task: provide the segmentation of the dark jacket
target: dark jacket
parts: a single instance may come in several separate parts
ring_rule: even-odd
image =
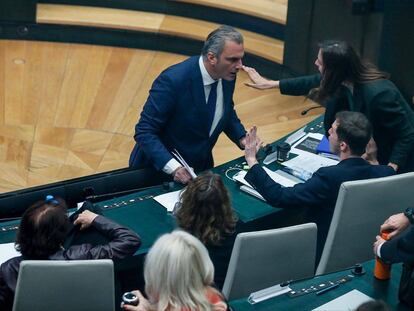
[[[102,216],[97,216],[92,223],[93,227],[111,240],[108,243],[103,245],[94,246],[90,244],[84,244],[71,246],[67,249],[59,251],[49,257],[50,260],[75,260],[98,259],[120,259],[130,255],[134,254],[141,244],[140,238],[133,232],[128,229],[121,226]],[[16,287],[20,262],[26,258],[22,256],[12,258],[1,265],[0,270],[0,310],[5,311],[12,310],[12,306]]]
[[[414,225],[412,225],[398,236],[384,243],[381,247],[380,251],[382,259],[387,262],[392,263],[397,263],[402,262],[407,263],[414,264]]]
[[[391,81],[383,79],[354,85],[353,94],[347,87],[343,86],[339,89],[337,93],[323,103],[326,109],[324,122],[326,133],[334,121],[336,112],[343,110],[357,111],[363,113],[371,121],[373,128],[373,136],[378,148],[378,160],[380,164],[387,164],[390,162],[397,164],[400,172],[414,171],[414,112],[408,104],[394,84]],[[315,75],[283,80],[280,81],[280,90],[282,94],[293,95],[307,95],[311,89],[319,87],[321,75]]]
[[[279,184],[273,181],[260,165],[256,164],[246,174],[245,178],[266,200],[270,205],[282,208],[309,207],[308,216],[308,221],[315,222],[318,226],[318,236],[317,255],[318,259],[322,249],[327,235],[334,210],[340,186],[344,182],[349,181],[375,178],[393,175],[395,172],[391,167],[383,165],[371,165],[361,157],[344,159],[336,165],[318,169],[309,180],[304,183],[297,184],[293,187],[283,187]]]
[[[233,96],[235,81],[222,80],[223,94],[223,115],[211,136],[209,135],[210,127],[202,77],[199,66],[199,56],[195,56],[168,68],[159,75],[153,84],[148,98],[142,111],[140,119],[135,128],[135,137],[136,144],[130,156],[129,166],[135,168],[153,167],[160,171],[172,157],[171,153],[175,148],[195,171],[200,171],[212,168],[213,164],[212,150],[219,136],[223,131],[234,142],[238,144],[239,139],[245,135],[245,130],[237,116],[234,109]]]

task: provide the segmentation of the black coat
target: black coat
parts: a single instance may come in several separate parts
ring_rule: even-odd
[[[397,263],[401,262],[410,263],[414,263],[414,225],[411,225],[406,231],[402,233],[398,236],[383,244],[380,249],[381,257],[384,261],[392,263]]]
[[[133,232],[128,229],[121,226],[102,216],[97,216],[91,225],[110,240],[107,244],[94,246],[89,244],[74,245],[64,250],[60,250],[48,258],[51,260],[75,260],[98,259],[120,259],[130,255],[134,254],[141,244],[140,238]],[[12,258],[1,265],[0,270],[0,310],[5,311],[12,310],[12,306],[16,287],[20,263],[24,258],[21,256]]]
[[[387,164],[390,162],[397,164],[400,172],[414,171],[414,113],[397,88],[391,81],[383,79],[354,85],[353,95],[347,87],[343,86],[338,90],[337,94],[326,100],[323,104],[326,108],[324,123],[326,132],[327,132],[334,121],[336,112],[343,110],[357,111],[363,113],[371,121],[373,128],[373,136],[378,148],[378,160],[380,164]],[[280,90],[282,94],[293,95],[307,95],[311,89],[319,87],[321,76],[319,74],[315,75],[283,80],[280,81]]]

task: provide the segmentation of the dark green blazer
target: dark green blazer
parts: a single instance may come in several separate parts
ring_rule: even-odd
[[[328,130],[335,119],[336,112],[343,110],[359,111],[365,114],[372,124],[373,128],[373,136],[378,148],[378,159],[381,164],[394,163],[399,166],[399,172],[414,171],[414,112],[408,104],[394,84],[391,81],[383,79],[354,85],[353,94],[348,88],[344,86],[333,96],[326,100],[323,104],[326,109],[324,122],[326,131]],[[311,89],[319,86],[321,77],[318,73],[314,75],[282,80],[280,82],[280,89],[282,94],[291,95],[307,95]]]

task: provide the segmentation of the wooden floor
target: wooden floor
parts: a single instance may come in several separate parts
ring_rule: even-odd
[[[153,80],[165,68],[186,58],[185,56],[159,52],[98,46],[56,43],[0,40],[0,193],[120,168],[127,166],[129,154],[134,143],[132,135],[141,110]],[[242,85],[248,80],[244,73],[239,73],[234,97],[238,114],[247,128],[255,125],[259,125],[259,133],[266,142],[270,142],[310,121],[321,109],[304,117],[299,113],[307,107],[313,106],[311,102],[305,102],[303,98],[282,96],[276,91],[257,91]],[[221,137],[214,151],[217,165],[243,154],[225,137]]]

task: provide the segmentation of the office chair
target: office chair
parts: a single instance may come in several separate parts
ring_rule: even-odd
[[[13,311],[74,311],[115,311],[114,275],[113,264],[112,260],[86,260],[64,261],[42,260],[28,260],[21,262],[19,272],[13,306]]]
[[[277,229],[242,233],[238,234],[235,241],[222,291],[226,298],[230,300],[246,297],[251,293],[288,280],[313,276],[316,252],[317,230],[316,224],[312,223]]]
[[[414,173],[407,173],[398,175],[380,178],[365,180],[344,182],[340,188],[333,216],[319,264],[316,271],[317,275],[331,272],[346,268],[359,262],[363,262],[374,258],[372,247],[376,235],[379,234],[380,226],[388,217],[394,214],[402,212],[408,207],[414,207],[414,195],[412,192],[414,188]]]

